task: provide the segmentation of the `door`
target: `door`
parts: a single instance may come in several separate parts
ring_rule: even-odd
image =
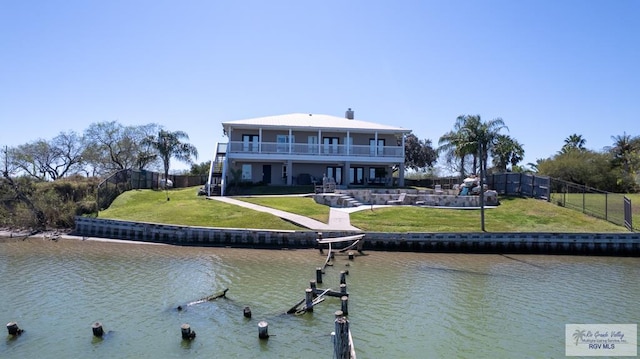
[[[271,182],[271,165],[263,165],[262,180],[263,183],[266,184],[270,184]]]

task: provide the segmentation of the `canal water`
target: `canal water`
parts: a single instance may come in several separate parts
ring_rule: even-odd
[[[324,263],[324,256],[315,250],[264,250],[184,247],[61,239],[55,242],[41,239],[0,239],[0,320],[17,322],[25,332],[15,339],[6,333],[0,344],[0,358],[333,358],[331,333],[334,329],[334,313],[341,308],[340,298],[329,297],[312,311],[301,316],[283,314],[303,297],[310,280],[315,279],[315,269]],[[327,267],[320,288],[339,289],[340,271],[347,271],[349,321],[358,358],[564,358],[565,323],[640,323],[640,258],[528,255],[489,255],[369,252],[352,260],[337,254],[333,266]],[[191,305],[187,303],[229,288],[226,298]],[[182,341],[179,329],[186,322],[198,334],[193,341]],[[268,321],[269,340],[258,339],[258,321]],[[93,338],[91,327],[98,320],[107,333],[103,339]],[[251,307],[252,319],[243,318],[243,307]],[[181,304],[186,310],[175,310]]]

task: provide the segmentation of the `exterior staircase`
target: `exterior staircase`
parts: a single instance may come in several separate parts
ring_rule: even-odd
[[[363,205],[363,204],[350,195],[346,194],[342,194],[338,200],[338,204],[342,207],[344,208],[357,207]]]

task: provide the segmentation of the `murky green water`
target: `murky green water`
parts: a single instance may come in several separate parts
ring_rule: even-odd
[[[15,340],[7,336],[0,344],[0,358],[164,358],[181,357],[204,358],[331,358],[334,312],[340,309],[340,299],[330,297],[316,307],[313,313],[300,316],[282,314],[302,298],[324,257],[315,250],[292,251],[181,247],[72,240],[47,241],[39,239],[20,240],[0,239],[0,320],[17,322],[26,332]],[[371,252],[350,262],[346,256],[337,256],[334,266],[327,268],[321,288],[339,288],[339,271],[348,269],[349,317],[358,358],[564,358],[564,330],[566,323],[640,323],[640,258],[397,253]],[[226,299],[192,305],[180,312],[174,308],[229,287]],[[179,326],[187,322],[198,334],[191,343],[182,341]],[[102,322],[108,334],[104,339],[94,339],[90,326],[96,321]],[[258,340],[258,323],[267,320],[271,337],[267,340]],[[252,308],[253,319],[243,318],[244,306]]]

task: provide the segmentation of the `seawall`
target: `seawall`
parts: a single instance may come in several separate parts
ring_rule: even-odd
[[[483,253],[571,254],[584,255],[640,256],[640,233],[478,233],[413,233],[367,232],[362,250],[408,251],[415,252]],[[317,248],[317,233],[313,231],[281,231],[258,229],[239,229],[185,226],[80,217],[76,217],[75,228],[72,234],[77,236],[107,238],[190,246],[213,246],[280,249],[285,248]],[[336,231],[324,231],[323,238],[336,237],[354,234],[354,232]]]

